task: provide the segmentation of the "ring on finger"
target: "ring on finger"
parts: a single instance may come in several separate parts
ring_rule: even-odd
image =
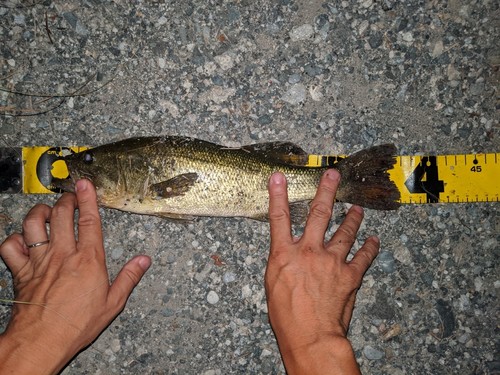
[[[33,248],[48,244],[50,241],[51,240],[46,240],[44,241],[38,242],[28,245],[27,244],[27,248]]]

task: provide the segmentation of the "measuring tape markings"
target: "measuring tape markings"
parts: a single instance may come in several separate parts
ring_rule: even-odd
[[[88,147],[56,147],[35,146],[31,147],[22,147],[23,175],[23,192],[27,194],[42,194],[57,193],[62,192],[57,189],[49,189],[53,177],[60,178],[66,178],[69,173],[65,162],[64,161],[64,156],[85,150]]]
[[[486,202],[500,202],[500,153],[486,153],[484,154],[468,154],[425,156],[397,156],[394,168],[389,171],[390,176],[398,188],[401,195],[400,202],[406,204]],[[333,166],[340,156],[310,155],[307,165],[313,167]]]

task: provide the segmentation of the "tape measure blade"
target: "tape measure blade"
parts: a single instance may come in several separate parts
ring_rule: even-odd
[[[406,204],[443,203],[490,202],[500,202],[500,154],[495,153],[487,154],[466,154],[429,156],[411,155],[397,156],[393,169],[389,170],[391,178],[399,189],[401,197],[400,202]],[[328,167],[327,160],[333,160],[338,156],[332,155],[310,155],[307,165],[313,167]]]
[[[23,192],[26,194],[51,194],[59,191],[53,191],[49,189],[53,177],[66,178],[68,175],[67,167],[63,156],[82,151],[89,147],[60,147],[38,146],[32,147],[23,147],[22,152],[23,174]]]
[[[500,193],[500,166],[497,154],[462,154],[460,155],[416,156],[399,156],[394,168],[390,173],[392,178],[400,190],[402,203],[453,203],[497,201]]]
[[[442,168],[442,178],[450,181],[450,193],[457,195],[456,202],[479,202],[498,201],[500,192],[500,164],[497,162],[498,158],[498,154],[470,154],[457,156],[455,164],[447,165]],[[454,156],[451,160],[455,160]]]
[[[35,146],[31,147],[23,147],[22,153],[23,163],[23,192],[26,194],[49,194],[53,192],[46,188],[43,182],[50,179],[51,174],[51,167],[50,163],[46,163],[42,157],[52,147],[44,146]]]
[[[488,153],[486,154],[459,154],[431,156],[397,156],[394,168],[389,171],[391,178],[395,183],[401,194],[401,203],[417,204],[438,202],[447,203],[470,202],[500,202],[500,153]],[[67,171],[64,161],[60,158],[68,153],[81,152],[89,147],[58,147],[36,146],[19,148],[0,148],[0,193],[13,194],[17,193],[36,194],[53,192],[46,188],[52,177],[64,178]],[[346,155],[320,155],[310,154],[306,165],[310,167],[329,167]],[[42,163],[44,158],[48,158],[52,162]]]

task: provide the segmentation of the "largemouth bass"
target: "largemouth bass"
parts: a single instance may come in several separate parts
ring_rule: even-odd
[[[54,179],[53,185],[71,192],[77,179],[88,178],[96,186],[99,205],[140,214],[147,214],[179,219],[190,219],[197,216],[246,217],[266,221],[268,209],[268,180],[273,172],[280,171],[287,177],[291,215],[294,222],[303,222],[307,214],[307,204],[314,196],[321,176],[327,168],[306,167],[307,153],[295,144],[284,142],[274,142],[250,145],[237,148],[230,148],[197,139],[179,136],[130,138],[90,149],[65,158],[69,172],[69,178],[65,180]],[[389,210],[398,208],[399,190],[389,178],[388,171],[394,165],[396,149],[391,143],[363,150],[338,162],[334,167],[340,171],[342,177],[336,198],[341,201],[376,209]]]

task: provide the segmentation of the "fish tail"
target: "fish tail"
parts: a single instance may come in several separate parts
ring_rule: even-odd
[[[383,210],[393,210],[399,207],[400,192],[395,184],[390,178],[388,170],[392,169],[396,161],[396,154],[397,150],[394,144],[383,144],[360,151],[338,162],[335,167],[341,174],[341,180],[337,195],[338,200],[362,206],[368,208]]]

